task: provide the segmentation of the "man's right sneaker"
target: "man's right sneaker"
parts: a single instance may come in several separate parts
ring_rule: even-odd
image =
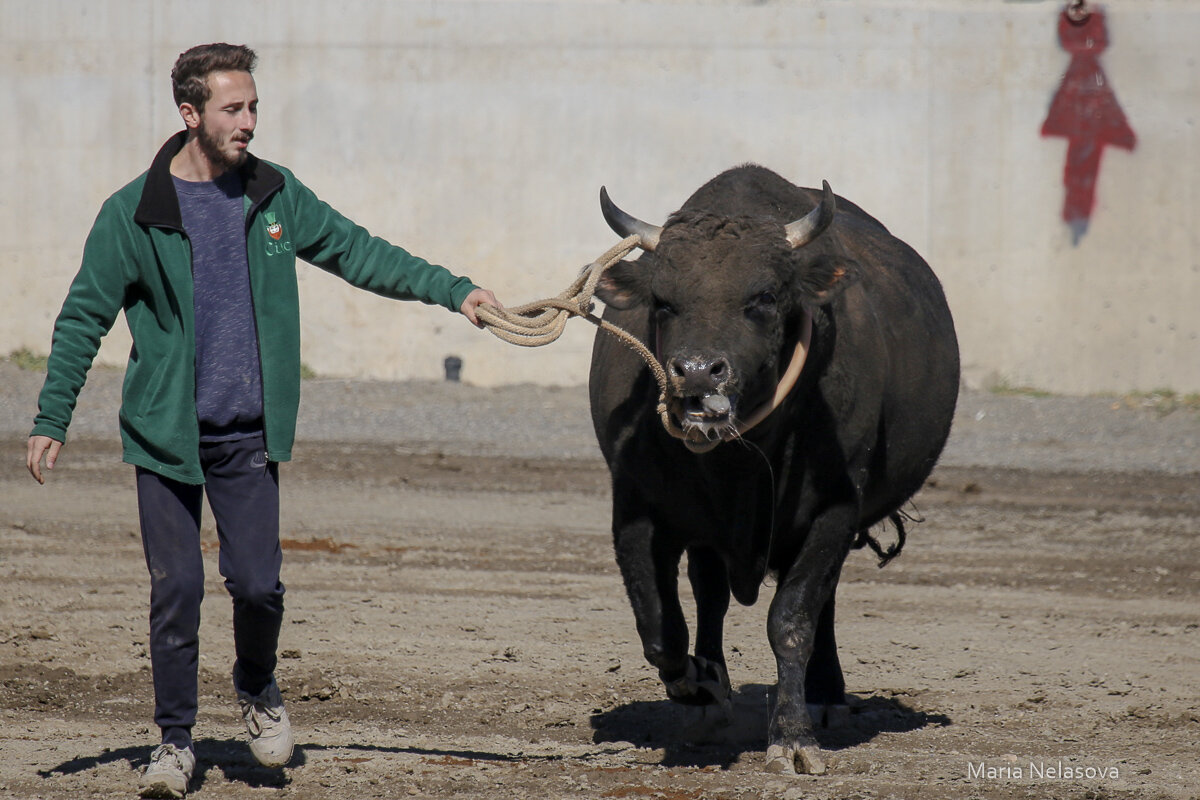
[[[184,798],[195,767],[195,757],[192,748],[181,749],[172,744],[162,744],[152,752],[149,765],[140,779],[140,798]]]
[[[250,750],[261,766],[275,768],[286,766],[293,754],[294,738],[277,683],[272,676],[269,684],[257,695],[253,696],[237,688],[237,695],[242,716],[250,736]]]

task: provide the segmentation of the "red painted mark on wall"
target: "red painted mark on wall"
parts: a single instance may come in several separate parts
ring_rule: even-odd
[[[1069,140],[1063,179],[1066,191],[1062,217],[1073,231],[1073,241],[1076,245],[1086,231],[1095,202],[1095,188],[1104,146],[1111,145],[1131,150],[1136,146],[1136,138],[1099,63],[1099,54],[1109,45],[1103,14],[1098,8],[1084,12],[1080,20],[1068,9],[1061,13],[1058,24],[1058,35],[1063,48],[1071,54],[1071,60],[1041,129],[1042,137],[1061,136]]]

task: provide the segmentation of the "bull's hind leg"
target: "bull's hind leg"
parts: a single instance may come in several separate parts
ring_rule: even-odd
[[[845,695],[845,681],[838,656],[834,625],[835,615],[836,583],[818,619],[814,640],[813,650],[805,672],[805,691],[807,707],[812,721],[815,727],[834,728],[843,725],[850,717]]]
[[[697,608],[697,626],[694,662],[694,686],[680,687],[688,690],[680,693],[691,697],[680,702],[715,703],[726,716],[731,708],[731,691],[723,648],[723,628],[730,601],[730,589],[727,569],[722,558],[712,548],[688,548],[688,574]]]
[[[774,772],[824,773],[825,765],[815,736],[806,701],[806,670],[814,651],[817,627],[836,586],[838,574],[851,544],[857,513],[855,506],[845,505],[827,510],[814,521],[801,551],[786,575],[782,576],[768,615],[768,636],[777,660],[778,686],[768,732],[767,769]]]

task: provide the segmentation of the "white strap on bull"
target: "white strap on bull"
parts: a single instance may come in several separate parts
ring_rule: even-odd
[[[489,331],[504,341],[524,347],[542,346],[558,340],[571,317],[581,317],[614,336],[641,356],[654,376],[660,390],[657,411],[665,430],[674,437],[684,441],[693,452],[707,452],[723,442],[736,439],[761,422],[783,402],[797,381],[809,351],[812,327],[811,317],[806,314],[801,336],[772,398],[730,429],[721,431],[716,438],[709,438],[699,429],[683,429],[668,411],[668,399],[671,394],[670,382],[664,369],[647,345],[625,330],[595,315],[593,297],[602,274],[640,245],[640,236],[631,234],[582,270],[569,287],[557,296],[509,308],[500,308],[484,303],[476,308],[477,317]]]

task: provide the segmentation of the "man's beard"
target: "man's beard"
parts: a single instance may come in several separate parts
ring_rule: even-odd
[[[211,134],[202,122],[197,131],[197,140],[201,150],[213,166],[226,170],[235,169],[241,166],[247,155],[247,150],[241,150],[232,156],[223,151],[217,138]],[[251,134],[248,138],[253,138]]]

